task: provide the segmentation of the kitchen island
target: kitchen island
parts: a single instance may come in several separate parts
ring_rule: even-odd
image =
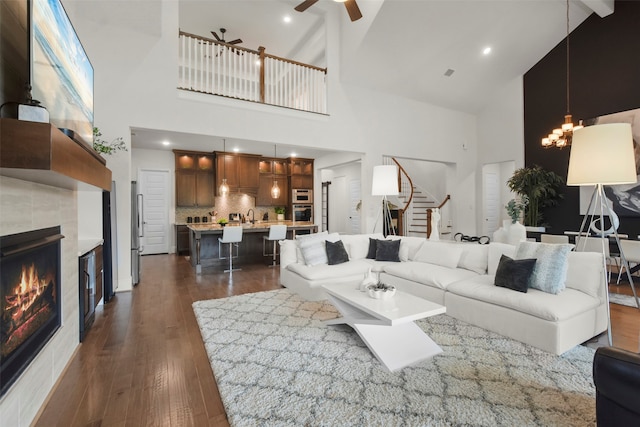
[[[232,226],[243,225],[243,237],[239,247],[239,256],[234,261],[234,265],[240,265],[254,263],[265,263],[272,258],[263,256],[263,236],[268,235],[270,225],[287,225],[287,239],[294,239],[297,234],[307,234],[317,232],[317,225],[309,222],[277,221],[260,221],[253,224],[249,223],[239,224],[230,223],[226,226]],[[228,259],[219,259],[218,238],[222,237],[223,227],[217,224],[189,224],[189,242],[192,256],[190,258],[191,264],[196,270],[197,275],[202,272],[202,267],[218,266],[222,269],[228,266]],[[223,246],[223,256],[226,256],[226,250]]]

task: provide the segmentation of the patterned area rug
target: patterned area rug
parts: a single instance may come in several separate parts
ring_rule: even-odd
[[[193,306],[230,424],[234,426],[532,426],[595,426],[595,393],[592,381],[592,363],[594,350],[579,346],[559,357],[443,315],[417,322],[443,349],[443,354],[395,373],[388,373],[349,326],[324,326],[323,320],[339,317],[337,311],[327,301],[309,302],[286,290],[279,290],[197,302]]]
[[[633,307],[637,307],[635,299],[633,296],[620,294],[612,292],[609,293],[609,297],[610,303],[611,303],[628,306]],[[640,299],[640,294],[639,297]]]

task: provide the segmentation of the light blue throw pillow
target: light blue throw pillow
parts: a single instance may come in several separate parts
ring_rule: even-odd
[[[567,272],[568,261],[568,255],[574,246],[570,244],[552,244],[532,242],[520,242],[517,248],[515,259],[527,259],[534,258],[537,260],[531,276],[529,280],[529,287],[553,294],[557,294],[564,290]]]

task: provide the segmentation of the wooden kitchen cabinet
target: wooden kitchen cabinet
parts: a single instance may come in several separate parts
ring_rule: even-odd
[[[226,177],[230,193],[236,193],[257,194],[260,182],[259,178],[260,174],[260,156],[231,153],[224,153],[216,152],[216,166],[217,170],[216,179],[216,190],[221,185],[222,179]]]
[[[289,169],[290,175],[289,183],[291,189],[313,189],[314,179],[314,159],[293,158],[289,158]]]
[[[212,154],[197,152],[193,152],[174,150],[176,163],[176,205],[180,207],[209,207],[214,205],[214,158]]]
[[[189,228],[185,225],[176,225],[176,255],[190,255],[189,236]]]
[[[287,206],[288,194],[289,193],[287,179],[285,176],[281,176],[270,174],[260,175],[260,181],[258,193],[256,197],[256,206]],[[278,180],[278,185],[281,191],[279,198],[275,199],[271,198],[271,189],[273,185],[274,178]]]

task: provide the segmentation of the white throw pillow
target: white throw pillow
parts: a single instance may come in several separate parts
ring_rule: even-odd
[[[325,244],[325,240],[310,239],[300,243],[300,249],[302,253],[304,260],[304,264],[311,266],[324,264],[328,264],[328,260],[326,252]]]
[[[488,267],[487,267],[489,275],[495,275],[499,261],[502,255],[505,255],[513,259],[515,256],[516,247],[513,245],[497,242],[490,242],[488,250]]]
[[[573,249],[574,245],[568,244],[551,244],[525,241],[519,243],[516,252],[516,259],[523,259],[536,258],[537,260],[531,276],[529,280],[529,287],[553,294],[557,294],[564,290],[567,273],[568,257],[569,252]]]
[[[301,264],[306,264],[306,261],[302,252],[301,247],[302,242],[309,242],[317,240],[323,242],[328,235],[328,231],[323,231],[319,233],[308,234],[302,235],[297,235],[295,240],[297,248],[296,250],[297,258],[297,262]]]
[[[457,267],[459,261],[462,253],[462,249],[459,244],[451,243],[439,242],[425,241],[414,257],[416,261],[433,264],[453,269]]]

